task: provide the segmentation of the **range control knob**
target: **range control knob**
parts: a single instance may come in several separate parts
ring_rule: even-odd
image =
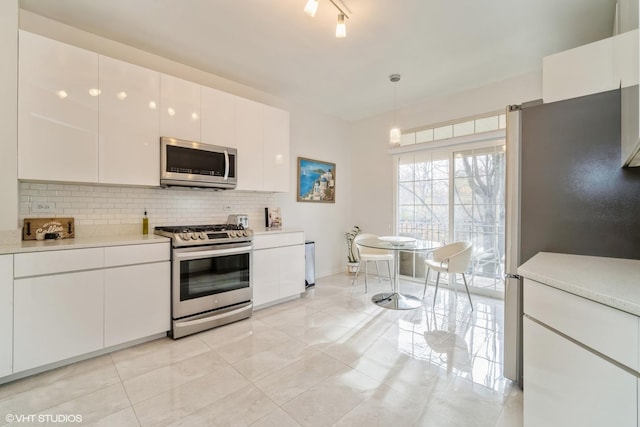
[[[191,233],[188,233],[190,239],[193,240],[197,240],[198,238],[197,233],[189,232]]]
[[[237,236],[237,232],[234,230],[230,230],[228,233],[229,237],[233,238]]]
[[[206,240],[207,238],[207,236],[205,232],[199,232],[198,234],[198,238],[201,240]]]
[[[184,232],[179,234],[179,238],[184,241],[190,240],[188,233]]]

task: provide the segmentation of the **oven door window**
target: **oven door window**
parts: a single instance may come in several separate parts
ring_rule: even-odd
[[[180,300],[182,301],[235,290],[243,288],[248,288],[250,284],[249,264],[250,260],[248,253],[237,254],[224,256],[215,256],[199,259],[188,260],[180,261]]]

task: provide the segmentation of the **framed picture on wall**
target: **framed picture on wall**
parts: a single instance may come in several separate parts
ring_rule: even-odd
[[[300,157],[298,157],[297,182],[297,202],[304,202],[335,203],[336,165],[333,163],[316,160]]]

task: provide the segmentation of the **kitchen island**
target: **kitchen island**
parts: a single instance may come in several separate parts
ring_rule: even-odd
[[[632,260],[550,253],[541,252],[518,268],[518,273],[525,278],[523,291],[524,311],[523,327],[524,421],[524,426],[599,426],[603,425],[638,426],[640,359],[640,260]]]

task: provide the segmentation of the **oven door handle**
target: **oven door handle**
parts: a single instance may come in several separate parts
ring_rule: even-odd
[[[244,247],[242,248],[236,248],[222,249],[210,250],[198,251],[179,253],[175,253],[175,258],[179,260],[186,260],[202,258],[211,257],[215,257],[223,255],[239,254],[246,253],[250,253],[251,248]]]

